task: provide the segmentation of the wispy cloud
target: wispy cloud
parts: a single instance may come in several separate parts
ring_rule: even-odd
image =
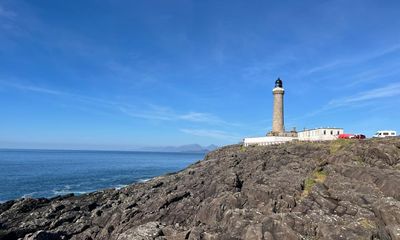
[[[179,119],[184,120],[195,122],[211,123],[216,124],[223,124],[232,125],[232,123],[229,123],[212,114],[208,113],[194,112],[190,112],[185,114],[179,115]]]
[[[161,106],[153,104],[144,104],[144,106],[134,106],[128,103],[124,103],[100,98],[71,93],[70,92],[55,90],[50,88],[40,87],[29,84],[13,83],[2,81],[0,81],[0,85],[14,88],[19,90],[63,97],[67,97],[72,100],[86,103],[92,105],[111,108],[131,117],[153,120],[168,121],[183,121],[197,123],[203,123],[211,125],[216,125],[237,126],[240,124],[230,123],[210,113],[190,111],[185,113],[179,113],[171,108],[169,107]]]
[[[232,141],[236,141],[240,140],[240,137],[227,132],[218,130],[202,129],[180,129],[181,132],[192,135],[202,137],[207,137],[211,138],[227,140]]]
[[[46,88],[39,87],[31,85],[16,83],[12,83],[1,81],[0,80],[0,84],[10,87],[25,91],[30,91],[40,93],[42,93],[54,95],[67,95],[64,93],[59,91]]]
[[[16,17],[17,15],[16,13],[12,11],[7,9],[1,5],[0,6],[0,19],[1,17],[5,18],[12,19]]]
[[[381,80],[387,77],[389,77],[400,74],[400,65],[396,61],[395,64],[388,64],[390,65],[385,64],[384,66],[369,70],[358,73],[352,76],[348,76],[348,78],[352,80],[347,82],[349,83],[343,87],[353,87],[363,83],[367,83],[377,79]]]
[[[325,63],[319,66],[315,66],[310,69],[304,71],[303,74],[306,75],[315,73],[320,72],[333,70],[337,68],[363,63],[368,61],[382,57],[388,54],[394,53],[398,51],[400,51],[400,44],[396,44],[387,48],[378,50],[374,52],[364,55],[354,56],[356,57],[348,56],[337,59],[334,59],[333,61]]]
[[[117,102],[103,99],[89,96],[82,95],[64,91],[57,90],[49,88],[23,83],[0,81],[0,85],[6,86],[7,87],[11,87],[19,90],[45,94],[51,95],[55,95],[60,96],[69,97],[74,100],[95,104],[99,104],[104,105],[104,104],[116,106],[117,105],[124,105],[121,103]]]
[[[392,97],[400,95],[400,83],[395,83],[383,87],[377,88],[359,93],[353,96],[346,97],[338,99],[335,99],[329,102],[327,106],[328,108],[332,108],[350,105],[363,102],[368,101],[379,99],[381,98]]]
[[[119,110],[125,114],[137,118],[141,118],[150,120],[173,121],[184,121],[198,123],[202,123],[212,125],[218,125],[235,126],[239,124],[231,123],[227,122],[216,116],[210,113],[197,112],[179,113],[170,108],[156,105],[148,104],[148,108],[145,110],[136,108],[128,107],[119,107]]]
[[[357,106],[357,107],[362,106],[366,106],[370,107],[374,102],[380,99],[398,96],[400,95],[400,83],[395,83],[386,86],[373,89],[357,93],[351,96],[347,96],[329,101],[328,103],[320,108],[304,114],[298,117],[290,119],[293,121],[297,121],[301,119],[305,119],[314,117],[324,113],[342,108],[347,108]],[[378,109],[382,109],[381,105]]]
[[[314,67],[306,71],[305,74],[311,74],[317,72],[328,70],[332,69],[339,65],[343,63],[343,60],[337,60],[326,64]]]
[[[160,108],[150,107],[150,109],[144,110],[131,107],[119,107],[119,110],[123,113],[129,116],[136,118],[140,118],[150,120],[155,120],[168,121],[177,120],[178,116],[170,110],[165,108]]]

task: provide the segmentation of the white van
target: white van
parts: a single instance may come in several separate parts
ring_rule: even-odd
[[[386,130],[382,130],[384,131],[376,131],[378,132],[374,135],[372,136],[375,138],[393,137],[397,136],[397,135],[396,131]]]

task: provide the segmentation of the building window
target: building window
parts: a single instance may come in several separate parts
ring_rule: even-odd
[[[331,130],[330,134],[333,135],[333,131]]]
[[[324,130],[323,134],[326,135],[326,130]]]
[[[338,130],[337,133],[338,136],[340,134]]]

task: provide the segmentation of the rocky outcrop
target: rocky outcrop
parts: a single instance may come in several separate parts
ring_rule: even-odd
[[[400,139],[392,139],[359,141],[347,140],[319,143],[296,142],[272,146],[243,147],[239,145],[228,146],[209,153],[204,160],[200,161],[177,173],[155,178],[145,183],[135,184],[119,190],[106,190],[80,196],[66,196],[49,199],[24,199],[6,202],[0,205],[0,239],[110,239],[115,240],[148,239],[338,239],[400,239]]]

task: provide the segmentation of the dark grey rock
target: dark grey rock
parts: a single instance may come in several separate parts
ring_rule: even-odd
[[[282,145],[244,148],[239,145],[227,146],[209,153],[204,160],[196,163],[177,173],[158,177],[144,183],[136,184],[117,190],[110,189],[80,196],[69,195],[50,199],[21,199],[0,204],[0,240],[11,239],[71,239],[78,240],[177,239],[272,239],[400,239],[400,138],[361,141],[353,140],[318,143],[295,142]]]

